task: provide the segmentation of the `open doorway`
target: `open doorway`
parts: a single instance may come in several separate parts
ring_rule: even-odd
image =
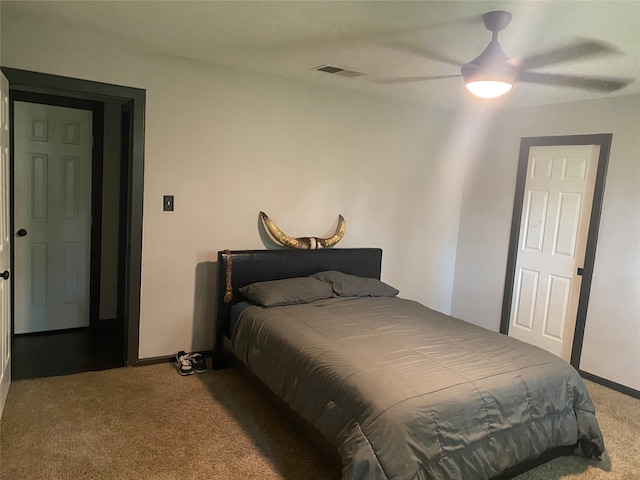
[[[136,364],[138,359],[139,297],[140,288],[143,134],[145,95],[143,90],[3,68],[9,82],[11,106],[19,102],[29,105],[62,105],[68,108],[91,110],[93,117],[93,152],[91,182],[90,272],[88,280],[88,325],[75,328],[55,329],[36,327],[34,332],[21,334],[16,328],[16,314],[25,315],[13,309],[13,379],[73,373]],[[19,172],[12,168],[12,207],[11,226],[13,245],[23,239],[17,232],[25,229],[16,223],[15,183]],[[20,273],[20,259],[13,257],[12,272]],[[16,150],[12,145],[11,159],[15,161]],[[20,294],[15,283],[13,297]],[[11,122],[15,121],[15,107],[12,111]]]

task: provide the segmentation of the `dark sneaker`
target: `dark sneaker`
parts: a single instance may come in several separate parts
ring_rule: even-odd
[[[203,373],[207,372],[206,360],[203,355],[199,353],[195,353],[190,355],[190,361],[194,371],[197,373]]]
[[[185,376],[193,374],[195,371],[193,367],[190,359],[190,355],[189,355],[183,351],[179,351],[176,355],[176,360],[175,364],[180,374],[181,375]]]

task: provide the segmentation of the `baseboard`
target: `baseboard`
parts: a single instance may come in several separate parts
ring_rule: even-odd
[[[142,366],[153,365],[155,364],[168,363],[176,360],[174,356],[162,356],[160,357],[154,357],[141,359],[137,359],[131,366],[135,367]]]
[[[170,355],[168,356],[151,357],[149,358],[139,359],[130,366],[134,367],[151,365],[165,363],[171,363],[176,361],[175,355]],[[206,358],[210,358],[212,355],[212,349],[207,351],[197,352],[201,354]]]
[[[578,370],[579,374],[586,379],[602,385],[611,389],[630,396],[636,398],[640,399],[640,391],[634,389],[617,383],[592,374],[582,370]]]

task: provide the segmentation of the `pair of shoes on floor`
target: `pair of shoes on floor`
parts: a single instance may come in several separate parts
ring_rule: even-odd
[[[176,359],[175,364],[181,376],[186,376],[195,373],[205,373],[207,370],[205,357],[202,354],[198,353],[189,354],[183,351],[179,351],[176,355]]]
[[[199,353],[194,353],[190,355],[190,361],[193,368],[196,373],[206,373],[207,371],[206,361],[203,355]]]

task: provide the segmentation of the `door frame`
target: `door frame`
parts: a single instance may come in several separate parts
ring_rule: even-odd
[[[126,246],[125,251],[120,255],[119,266],[123,273],[124,287],[119,289],[124,297],[118,299],[118,303],[122,305],[123,319],[125,326],[125,365],[130,366],[139,364],[139,343],[142,235],[144,152],[144,123],[146,103],[146,90],[137,88],[109,84],[10,68],[2,66],[2,71],[9,81],[10,95],[14,91],[22,91],[96,101],[108,98],[115,98],[132,102],[132,132],[129,148],[131,152],[129,159],[127,184],[126,199],[121,203],[120,218],[126,220],[126,228],[121,228],[119,244]],[[13,150],[9,155],[13,159]]]
[[[525,189],[526,177],[530,147],[538,146],[558,146],[599,145],[600,149],[599,153],[590,221],[587,237],[585,257],[577,313],[570,363],[575,369],[579,368],[585,328],[590,291],[591,287],[598,235],[603,203],[605,184],[612,138],[612,133],[606,134],[596,134],[536,137],[523,137],[521,141],[510,236],[501,316],[500,333],[507,335],[509,330],[513,290],[515,278],[520,228]]]
[[[93,137],[91,171],[91,216],[90,237],[89,318],[90,325],[94,327],[99,319],[100,300],[102,216],[103,151],[104,137],[104,104],[97,101],[30,92],[10,88],[10,126],[14,125],[14,102],[18,101],[93,111],[92,132]],[[10,178],[11,192],[10,224],[11,232],[15,231],[14,216],[13,186],[15,178],[14,157],[13,152],[10,156]],[[12,254],[11,271],[15,272],[14,258]]]

